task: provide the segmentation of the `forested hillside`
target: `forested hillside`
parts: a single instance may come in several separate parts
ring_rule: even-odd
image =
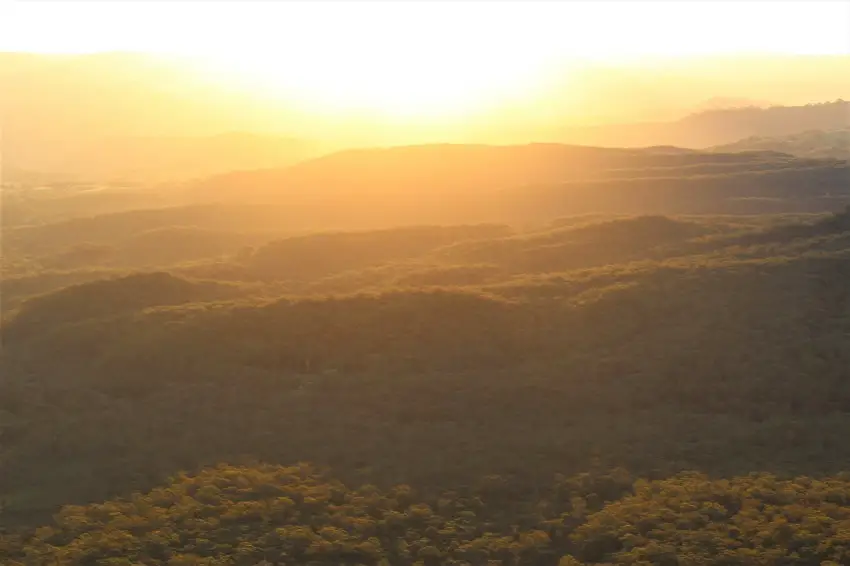
[[[764,548],[784,556],[793,537],[810,537],[814,527],[801,518],[780,529],[764,512],[746,514],[753,497],[798,514],[791,488],[823,485],[822,512],[837,518],[841,480],[751,476],[724,483],[678,472],[693,470],[722,478],[753,472],[820,478],[846,470],[850,457],[843,433],[849,421],[850,212],[834,214],[734,216],[584,215],[529,225],[430,226],[289,236],[149,273],[111,266],[92,271],[87,259],[63,271],[39,272],[39,250],[26,243],[36,228],[16,233],[18,249],[30,249],[29,274],[4,279],[3,365],[2,420],[3,523],[11,532],[43,522],[62,505],[88,503],[150,490],[180,470],[195,471],[219,464],[313,462],[349,485],[316,516],[267,506],[266,526],[234,531],[218,518],[178,544],[163,529],[185,529],[178,508],[159,518],[152,514],[162,494],[191,488],[183,503],[217,518],[232,503],[235,522],[249,511],[243,502],[270,496],[245,494],[243,484],[272,489],[264,474],[292,474],[268,468],[219,469],[123,504],[110,520],[97,508],[65,510],[56,529],[4,540],[15,561],[107,564],[107,555],[157,564],[172,560],[246,564],[278,544],[267,538],[280,529],[311,525],[300,553],[357,563],[497,559],[533,564],[561,561],[638,563],[665,547],[713,560],[726,546],[739,564],[760,563]],[[375,484],[381,499],[400,483],[411,484],[434,515],[418,528],[416,505],[379,503],[400,522],[364,511],[376,523],[355,535],[334,517],[360,513],[356,485]],[[606,495],[597,488],[574,496],[545,496],[556,475],[619,467],[659,483],[618,479],[620,487]],[[684,499],[713,510],[699,517],[719,539],[701,547],[704,528],[682,523],[677,532],[629,526],[663,513],[683,513]],[[817,546],[795,546],[799,560],[844,561],[839,535],[820,524]],[[495,473],[513,496],[491,500],[460,493]],[[297,476],[317,487],[280,487],[322,491],[336,480]],[[211,482],[223,493],[210,500],[191,482]],[[92,514],[84,530],[104,538],[82,537],[77,513]],[[404,538],[408,554],[396,554],[397,536]],[[745,533],[775,529],[755,542]],[[337,541],[330,527],[349,533]]]
[[[843,530],[850,513],[847,500],[848,478],[822,480],[803,477],[785,480],[764,474],[719,481],[696,474],[683,474],[664,480],[635,482],[624,472],[563,477],[524,492],[493,475],[466,489],[423,495],[405,484],[384,490],[369,485],[353,489],[307,465],[284,468],[268,466],[253,468],[219,467],[194,476],[179,476],[169,484],[126,500],[64,510],[52,527],[41,529],[34,535],[0,542],[10,564],[173,564],[238,565],[270,564],[457,565],[495,564],[570,566],[585,564],[678,564],[684,559],[696,564],[844,564],[850,554],[850,545]]]
[[[175,186],[61,183],[9,185],[4,200],[0,409],[0,562],[15,565],[256,564],[471,565],[670,564],[844,564],[850,561],[846,540],[850,411],[850,193],[845,160],[799,157],[771,151],[705,152],[669,147],[627,150],[540,144],[507,147],[448,145],[353,150],[275,170],[240,172]]]
[[[375,2],[0,2],[0,566],[850,566],[850,63],[847,2]]]

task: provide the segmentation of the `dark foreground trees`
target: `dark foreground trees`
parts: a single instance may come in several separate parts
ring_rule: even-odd
[[[525,494],[506,479],[493,475],[466,489],[423,495],[404,485],[385,490],[369,486],[352,489],[305,464],[295,466],[217,467],[192,476],[180,475],[168,485],[124,499],[82,507],[67,507],[57,515],[53,524],[22,536],[0,539],[5,564],[108,565],[255,565],[259,564],[366,565],[561,565],[592,564],[667,565],[846,564],[850,556],[850,477],[816,479],[805,477],[783,480],[766,473],[716,481],[692,472],[657,481],[633,480],[624,471],[556,478],[549,487]]]

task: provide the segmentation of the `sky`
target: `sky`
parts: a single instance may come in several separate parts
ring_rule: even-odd
[[[578,1],[393,1],[271,0],[263,2],[145,1],[56,2],[36,0],[0,0],[0,50],[64,53],[130,51],[191,56],[198,64],[260,88],[285,91],[330,105],[375,104],[400,111],[455,107],[459,112],[486,93],[500,92],[503,97],[520,96],[549,69],[584,60],[623,61],[636,58],[741,53],[850,53],[850,0],[816,1],[690,1],[620,2],[612,0]]]
[[[0,50],[67,52],[123,50],[189,53],[238,53],[288,49],[380,51],[392,45],[411,52],[425,51],[421,45],[438,43],[450,49],[493,49],[541,56],[554,53],[572,56],[621,56],[631,54],[675,55],[745,51],[809,53],[850,53],[850,3],[846,0],[818,1],[688,1],[620,2],[612,0],[535,2],[531,1],[373,1],[289,0],[257,2],[243,1],[78,1],[2,0]]]

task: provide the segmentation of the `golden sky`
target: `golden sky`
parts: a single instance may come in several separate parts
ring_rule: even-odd
[[[582,1],[514,2],[415,0],[362,2],[321,0],[248,2],[100,1],[96,2],[0,0],[0,50],[70,53],[129,51],[177,54],[198,58],[209,69],[255,87],[311,99],[319,104],[358,107],[371,105],[399,112],[459,111],[486,98],[519,96],[554,67],[584,60],[624,61],[636,57],[661,57],[732,53],[850,53],[850,1],[745,2],[707,1],[620,2],[611,0]]]

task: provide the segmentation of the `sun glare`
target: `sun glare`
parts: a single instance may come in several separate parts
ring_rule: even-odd
[[[506,102],[536,94],[548,76],[559,74],[562,81],[566,62],[590,59],[624,60],[637,55],[684,56],[709,53],[758,51],[815,52],[846,52],[846,3],[813,1],[801,4],[777,2],[586,2],[578,0],[561,2],[416,2],[297,2],[280,2],[13,2],[0,13],[0,51],[4,45],[15,49],[72,53],[112,50],[149,52],[190,57],[198,68],[220,81],[249,87],[262,96],[292,100],[316,111],[371,113],[403,119],[420,118],[425,120],[492,109]]]
[[[454,23],[445,21],[445,13],[412,3],[407,6],[374,9],[375,19],[366,19],[361,11],[351,11],[351,18],[359,18],[357,26],[346,25],[346,18],[317,18],[312,27],[317,33],[284,38],[267,33],[260,42],[243,36],[223,47],[208,44],[199,51],[196,61],[201,68],[227,81],[237,81],[269,96],[293,99],[313,109],[335,111],[358,111],[400,118],[422,117],[426,118],[475,112],[527,95],[539,86],[551,64],[545,47],[524,29],[514,29],[516,40],[508,41],[510,35],[502,25],[509,21],[499,9],[492,12],[489,25],[470,33],[467,16]],[[460,12],[468,12],[475,4],[467,4]],[[335,9],[345,9],[345,5],[336,5]]]

